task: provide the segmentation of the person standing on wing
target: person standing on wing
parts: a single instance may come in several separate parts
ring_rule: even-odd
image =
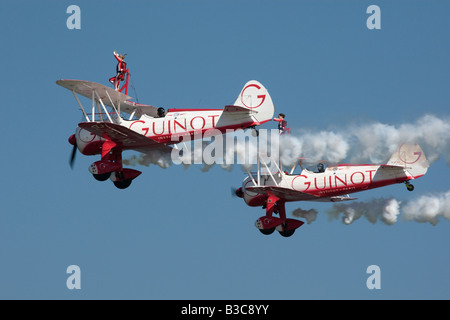
[[[281,113],[278,116],[278,118],[275,118],[272,120],[280,122],[278,124],[279,134],[281,135],[285,134],[288,129],[287,126],[287,122],[285,119],[285,114]]]
[[[125,61],[124,61],[126,54],[125,55],[121,55],[114,51],[114,55],[115,57],[118,61],[118,63],[116,67],[116,76],[110,78],[109,81],[115,86],[115,90],[118,90],[119,88],[120,81],[124,81],[125,80],[125,76],[127,65]]]

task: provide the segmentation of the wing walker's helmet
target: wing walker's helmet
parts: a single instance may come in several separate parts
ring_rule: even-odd
[[[157,110],[157,113],[159,117],[164,117],[165,113],[165,109],[161,107],[160,106]]]

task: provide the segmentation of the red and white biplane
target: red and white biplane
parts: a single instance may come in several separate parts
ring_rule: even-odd
[[[233,105],[228,105],[221,109],[166,109],[133,102],[128,94],[128,85],[129,73],[126,69],[126,81],[122,88],[116,85],[116,89],[94,82],[78,80],[58,80],[56,83],[72,92],[86,120],[78,124],[75,134],[69,138],[69,142],[74,146],[70,163],[72,167],[77,148],[83,155],[101,155],[101,159],[91,164],[89,170],[96,180],[103,181],[110,179],[118,189],[127,188],[135,178],[142,173],[137,170],[122,167],[122,152],[126,150],[134,150],[145,153],[158,152],[172,152],[172,146],[188,135],[191,139],[202,137],[205,132],[211,129],[216,129],[224,133],[229,129],[243,129],[250,128],[257,133],[256,127],[272,119],[274,111],[274,106],[271,98],[265,87],[257,81],[249,81],[244,86]],[[90,108],[84,108],[78,96],[83,96],[91,100]]]
[[[277,230],[283,237],[290,237],[304,222],[286,217],[285,203],[296,201],[336,202],[354,200],[349,194],[385,186],[397,183],[405,183],[407,190],[411,191],[415,188],[409,181],[425,175],[429,164],[424,153],[419,145],[404,144],[391,157],[387,164],[378,165],[370,164],[362,164],[358,165],[346,164],[335,165],[324,168],[322,163],[317,167],[323,170],[311,170],[303,167],[301,159],[290,172],[282,171],[274,161],[277,171],[272,173],[262,158],[258,158],[258,169],[255,174],[247,170],[248,176],[244,180],[242,186],[235,191],[236,195],[244,200],[248,206],[265,208],[267,214],[259,218],[254,225],[264,234],[270,234]],[[298,167],[302,168],[300,172],[295,172]],[[273,215],[279,213],[279,218]]]

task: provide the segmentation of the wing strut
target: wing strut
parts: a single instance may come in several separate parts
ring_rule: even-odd
[[[107,116],[109,121],[112,123],[114,123],[105,106],[102,100],[98,94],[97,91],[94,90],[93,93],[94,91],[96,95],[98,100],[102,106],[104,111]],[[113,107],[116,112],[117,112],[116,108],[114,107]],[[94,118],[94,113],[93,116]]]
[[[261,161],[267,170],[270,176],[277,187],[279,186],[278,182],[277,182],[269,169],[267,165],[263,159],[260,159],[260,157],[258,154],[258,162]],[[258,174],[258,181],[259,179],[260,173],[259,171]],[[277,164],[277,167],[279,170],[278,166]],[[259,170],[260,171],[260,167]],[[257,182],[259,183],[259,181]]]
[[[74,90],[71,90],[81,110],[84,115],[87,122],[90,122],[89,118],[82,105],[79,99]]]

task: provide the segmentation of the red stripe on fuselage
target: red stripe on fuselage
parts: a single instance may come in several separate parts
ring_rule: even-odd
[[[208,130],[212,131],[213,130],[218,130],[223,134],[227,132],[227,130],[231,130],[244,129],[257,124],[254,122],[246,122],[248,123],[243,123],[221,127],[208,128],[193,130],[188,131],[177,134],[163,134],[149,137],[152,139],[160,143],[168,143],[168,144],[181,142],[179,141],[181,140],[176,138],[181,137],[185,137],[189,136],[191,138],[198,138],[195,136],[199,135],[203,136]]]
[[[354,193],[386,186],[398,183],[401,183],[410,180],[406,177],[398,177],[398,178],[375,181],[367,183],[355,184],[339,187],[326,187],[322,189],[314,189],[304,192],[319,197],[329,197],[345,195],[350,193]],[[294,200],[285,200],[288,201],[296,201]]]
[[[223,109],[169,109],[168,108],[167,113],[187,112],[194,111],[196,112],[201,111],[223,111]]]

